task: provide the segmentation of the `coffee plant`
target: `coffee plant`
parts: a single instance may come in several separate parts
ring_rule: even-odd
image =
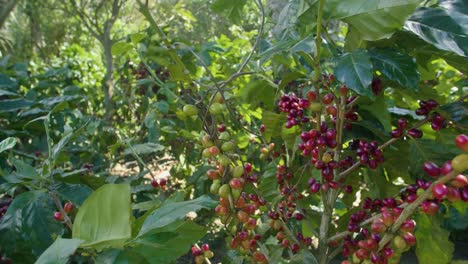
[[[58,65],[35,67],[3,58],[0,67],[0,263],[356,263],[391,264],[417,257],[417,263],[465,263],[468,225],[468,122],[467,111],[468,5],[462,0],[420,1],[349,0],[233,1],[209,1],[209,16],[232,23],[229,33],[205,39],[184,39],[184,32],[191,27],[162,26],[147,1],[135,1],[139,16],[145,19],[145,29],[113,43],[112,52],[118,75],[112,117],[103,108],[103,94],[93,89],[104,74],[76,57],[86,51],[73,45]],[[186,21],[197,22],[188,9],[178,4],[172,10]],[[135,171],[119,176],[111,169],[120,164],[134,164]],[[170,168],[168,175],[157,174],[165,165]]]

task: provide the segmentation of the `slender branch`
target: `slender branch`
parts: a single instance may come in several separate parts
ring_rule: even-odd
[[[328,202],[325,195],[322,191],[322,201],[324,206],[324,210],[321,218],[321,222],[319,232],[319,263],[323,264],[327,263],[328,259],[327,255],[328,253],[327,239],[333,208],[328,207]],[[320,58],[320,53],[322,40],[321,36],[323,9],[325,0],[319,0],[318,8],[317,23],[317,31],[315,40],[316,44],[317,52],[314,63],[314,74],[313,81],[316,85],[316,90],[318,95],[318,83],[321,75]],[[320,121],[321,118],[320,113],[317,113],[317,127],[319,127],[321,122]]]
[[[51,190],[49,193],[51,197],[57,208],[60,212],[64,218],[64,221],[66,224],[70,229],[71,230],[73,229],[73,225],[70,218],[68,216],[63,207],[61,202],[56,193],[55,190]]]
[[[261,38],[263,34],[264,25],[265,21],[265,14],[263,5],[262,0],[259,0],[258,3],[261,13],[261,22],[259,31],[255,42],[250,52],[247,57],[241,65],[237,72],[237,74],[243,71],[243,70],[252,57],[256,49],[260,42]]]
[[[385,234],[381,241],[379,243],[379,251],[393,238],[395,232],[397,232],[405,220],[414,213],[422,202],[431,197],[433,188],[435,184],[441,183],[445,183],[451,180],[457,176],[460,172],[453,170],[448,174],[439,179],[431,184],[429,188],[425,190],[425,192],[418,197],[414,202],[410,204],[405,208],[397,219],[392,226],[390,232]]]

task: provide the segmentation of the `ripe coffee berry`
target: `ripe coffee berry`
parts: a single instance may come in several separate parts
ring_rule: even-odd
[[[64,217],[62,213],[60,212],[55,212],[53,216],[55,220],[60,221],[64,220]]]
[[[69,202],[67,202],[66,204],[65,202],[64,209],[64,210],[67,214],[73,211],[74,207],[73,203]]]
[[[460,148],[462,151],[467,152],[468,152],[468,136],[464,134],[461,134],[456,137],[455,142],[459,149]]]
[[[448,192],[448,189],[446,185],[442,183],[439,183],[435,184],[432,190],[433,196],[438,199],[442,200],[443,199],[447,196]]]
[[[431,162],[425,162],[423,165],[423,170],[430,176],[434,178],[439,177],[441,173],[440,168],[435,163]]]

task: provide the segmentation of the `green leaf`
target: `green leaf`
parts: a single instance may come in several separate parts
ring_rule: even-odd
[[[17,94],[6,90],[0,89],[0,96],[20,96]]]
[[[270,111],[263,111],[262,116],[262,122],[265,126],[265,130],[264,134],[266,141],[270,141],[272,137],[276,137],[281,135],[281,130],[286,122],[286,117],[283,115]]]
[[[1,153],[9,149],[12,149],[16,144],[17,143],[16,138],[10,137],[9,137],[0,142],[0,153]]]
[[[89,122],[89,119],[83,126],[78,129],[74,131],[69,132],[62,137],[58,143],[53,146],[52,150],[52,154],[51,156],[52,160],[56,160],[63,149],[68,143],[68,142],[82,132]]]
[[[112,249],[99,254],[96,260],[96,263],[105,264],[126,264],[133,263],[143,264],[147,264],[151,263],[149,262],[142,256],[138,254],[132,249],[130,248],[131,249],[120,250],[116,249]]]
[[[150,263],[158,263],[160,264],[171,263],[180,256],[186,254],[189,248],[206,234],[208,227],[198,225],[190,221],[178,220],[159,230],[159,232],[153,235],[141,237],[134,241],[135,247],[132,251],[136,252],[143,257]]]
[[[126,155],[132,155],[134,150],[138,155],[144,155],[151,154],[163,151],[165,149],[162,145],[154,143],[142,143],[144,144],[139,144],[133,145],[125,150],[124,153]],[[133,152],[132,150],[133,147]]]
[[[73,238],[85,240],[85,243],[81,245],[85,247],[91,246],[98,248],[108,245],[115,247],[122,247],[124,242],[131,237],[131,227],[130,223],[131,213],[130,186],[126,184],[108,184],[101,187],[89,196],[79,209],[74,221],[73,230]]]
[[[318,264],[318,262],[316,258],[310,251],[306,250],[301,250],[292,257],[289,263],[292,264],[301,264],[305,263],[310,264]]]
[[[266,201],[274,203],[280,199],[281,199],[281,196],[279,192],[277,187],[276,172],[276,165],[273,161],[267,165],[267,167],[263,170],[264,172],[263,174],[260,178],[261,180],[258,188],[261,194],[261,195]]]
[[[76,205],[80,205],[92,194],[93,190],[89,187],[87,185],[81,184],[75,184],[59,183],[61,184],[57,184],[56,189],[61,198],[70,201],[74,204]]]
[[[462,13],[467,11],[462,9],[463,7],[460,1],[446,1],[442,6],[447,9],[421,7],[405,22],[405,29],[415,34],[420,38],[429,43],[442,50],[450,51],[464,57],[468,57],[468,16]]]
[[[133,48],[133,46],[131,43],[123,42],[118,42],[112,45],[111,51],[112,55],[117,56],[121,55],[125,53]]]
[[[384,131],[390,131],[391,129],[391,118],[389,110],[388,112],[386,101],[384,96],[380,96],[376,98],[375,102],[370,101],[369,99],[363,98],[359,100],[358,104],[360,105],[359,110],[359,112],[361,115],[363,110],[367,112],[367,114],[372,116],[376,118],[383,127]],[[367,100],[367,104],[365,103]]]
[[[372,65],[369,56],[366,51],[362,50],[357,50],[351,53],[346,53],[339,57],[336,64],[335,71],[335,75],[338,80],[346,85],[350,89],[358,93],[358,94],[370,97],[373,97],[373,93],[369,87],[372,81]]]
[[[339,19],[349,24],[352,28],[358,32],[362,39],[373,41],[376,40],[389,37],[396,31],[403,27],[405,21],[414,11],[422,0],[408,0],[404,1],[398,0],[376,0],[372,1],[364,0],[348,0],[344,1],[340,0],[329,0],[331,1],[326,1],[325,10],[331,18]]]
[[[132,34],[131,33],[130,38],[133,44],[136,44],[140,42],[145,38],[146,38],[146,35],[141,33],[134,33],[136,34]]]
[[[205,195],[197,198],[197,199],[181,202],[172,202],[166,203],[151,213],[146,219],[140,231],[139,232],[138,237],[145,235],[154,233],[160,231],[160,229],[178,220],[185,218],[187,213],[194,211],[198,211],[202,209],[210,209],[214,208],[218,203],[209,197]]]
[[[41,177],[37,171],[36,172],[35,168],[21,160],[15,159],[11,159],[12,164],[15,166],[16,170],[14,173],[16,175],[20,177],[21,178],[36,179],[40,179]]]
[[[214,12],[219,13],[225,13],[228,18],[233,22],[236,24],[240,24],[241,20],[244,16],[243,8],[247,1],[245,0],[232,1],[230,0],[217,0],[212,4],[211,8]]]
[[[416,216],[416,221],[418,224],[415,234],[417,240],[416,249],[416,253],[419,263],[445,264],[451,261],[454,249],[453,243],[449,241],[449,237],[450,233],[440,227],[440,222],[434,217],[430,217],[425,214],[421,213]]]
[[[11,112],[16,111],[21,109],[26,108],[34,104],[34,102],[32,101],[27,100],[23,99],[12,99],[10,100],[0,100],[0,113],[7,112]]]
[[[59,237],[55,241],[39,258],[34,264],[64,264],[68,263],[69,258],[75,251],[83,241],[76,239],[64,239]]]
[[[419,74],[415,60],[411,57],[405,54],[395,51],[387,49],[374,49],[369,52],[375,70],[379,71],[389,79],[397,82],[404,87],[412,90],[416,92],[418,91]]]
[[[63,231],[62,224],[54,220],[52,216],[56,209],[54,204],[47,193],[41,190],[25,192],[15,197],[8,209],[6,213],[1,220],[0,225],[0,245],[2,245],[2,249],[10,255],[23,254],[24,247],[28,247],[30,252],[38,256],[54,242],[54,237],[62,235]]]
[[[252,80],[246,85],[241,87],[236,95],[239,97],[245,102],[250,103],[255,109],[259,106],[264,106],[262,107],[269,110],[273,109],[274,103],[275,94],[277,91],[277,86],[273,83],[266,80],[260,79],[261,80]]]

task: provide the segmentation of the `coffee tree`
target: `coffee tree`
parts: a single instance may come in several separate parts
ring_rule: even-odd
[[[148,29],[113,45],[115,59],[122,62],[122,79],[139,93],[131,95],[142,129],[118,123],[115,132],[83,109],[78,97],[63,97],[32,102],[18,98],[19,77],[11,73],[0,86],[6,104],[0,107],[0,118],[14,118],[29,134],[13,134],[0,143],[0,154],[7,159],[1,163],[2,191],[6,193],[1,199],[0,246],[3,262],[82,263],[214,263],[398,263],[406,254],[414,252],[420,263],[451,263],[454,258],[454,244],[457,232],[467,228],[468,190],[468,155],[466,77],[467,67],[466,4],[462,1],[349,1],[329,0],[307,1],[227,1],[217,0],[210,6],[216,15],[227,19],[234,24],[229,36],[220,35],[205,43],[192,42],[171,31],[171,26],[161,27],[147,4],[137,0],[139,11],[148,21]],[[108,156],[136,160],[141,172],[133,177],[114,177],[105,173]],[[149,164],[154,157],[174,159],[169,178],[156,176]],[[32,157],[23,154],[31,144],[25,142],[36,133],[42,136],[47,150]],[[116,109],[116,123],[131,117],[125,95],[121,95],[122,110]],[[245,22],[254,23],[256,18],[259,24],[251,32],[239,32]],[[29,111],[30,115],[16,115],[16,110]],[[243,19],[244,12],[259,15]]]

